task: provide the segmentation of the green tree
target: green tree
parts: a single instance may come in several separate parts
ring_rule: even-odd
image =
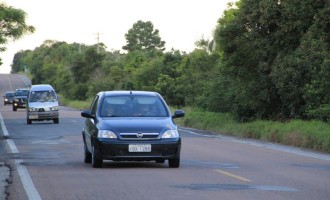
[[[221,71],[227,77],[225,80],[229,81],[229,87],[227,91],[233,95],[232,111],[238,119],[243,120],[257,118],[288,118],[301,117],[305,111],[306,107],[305,91],[304,86],[310,79],[305,79],[310,66],[305,66],[301,65],[303,62],[297,60],[297,56],[302,46],[302,41],[308,31],[317,21],[319,14],[325,8],[330,6],[323,0],[278,1],[260,0],[241,0],[234,6],[230,7],[223,18],[219,20],[215,38],[217,51],[222,55],[224,62]],[[323,17],[323,23],[328,26],[329,16],[324,14]],[[307,55],[306,52],[300,52],[299,55]],[[319,68],[319,63],[312,63],[318,65],[313,67]],[[311,56],[315,53],[308,50]],[[327,35],[329,31],[327,26],[326,30]]]
[[[184,105],[197,106],[205,108],[206,106],[205,95],[206,87],[207,89],[212,81],[211,77],[213,77],[213,72],[217,62],[218,62],[218,56],[215,54],[209,54],[206,50],[195,49],[191,54],[185,55],[178,69],[180,76],[176,79],[177,83],[176,91],[180,94],[184,96]]]
[[[159,31],[158,29],[154,29],[153,25],[150,21],[144,22],[140,20],[135,23],[134,23],[132,28],[125,34],[127,44],[121,48],[128,51],[129,52],[139,50],[158,50],[163,51],[165,50],[164,46],[166,42],[162,41],[159,35]]]
[[[10,40],[16,40],[20,38],[25,34],[34,32],[35,28],[32,26],[27,25],[25,21],[26,15],[24,11],[20,9],[16,9],[10,6],[8,6],[4,3],[0,3],[0,52],[4,51],[6,50],[5,46],[9,39]],[[0,65],[2,64],[1,59],[0,57]]]

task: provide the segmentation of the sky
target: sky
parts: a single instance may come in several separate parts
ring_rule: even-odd
[[[14,55],[21,50],[33,50],[43,44],[44,40],[52,40],[69,43],[81,43],[87,45],[92,45],[97,43],[97,36],[99,36],[99,41],[106,45],[108,51],[118,50],[122,50],[122,46],[126,45],[125,34],[132,28],[133,24],[140,20],[145,21],[151,21],[155,29],[159,29],[159,35],[165,43],[166,51],[173,49],[187,52],[191,52],[195,47],[195,42],[202,38],[207,39],[211,39],[218,19],[222,17],[224,11],[227,7],[227,3],[234,0],[10,0],[0,0],[8,5],[26,12],[26,23],[35,27],[36,31],[31,34],[25,35],[21,38],[15,41],[9,41],[6,45],[7,50],[4,52],[0,52],[0,56],[3,63],[0,67],[0,73],[10,73],[10,66],[12,63]]]

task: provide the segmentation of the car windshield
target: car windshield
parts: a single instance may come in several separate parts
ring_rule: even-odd
[[[15,92],[15,96],[28,96],[29,90],[18,90]]]
[[[31,93],[29,99],[30,102],[54,102],[56,100],[56,96],[54,92],[55,91],[34,91],[32,92]]]
[[[164,105],[160,99],[156,96],[135,96],[129,95],[131,96],[109,96],[104,98],[101,108],[101,117],[167,117],[168,113]]]
[[[9,97],[13,97],[15,95],[12,93],[6,93],[6,95],[4,96]]]

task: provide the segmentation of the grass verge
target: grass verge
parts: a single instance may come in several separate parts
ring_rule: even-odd
[[[200,129],[212,131],[212,132],[244,138],[248,138],[259,139],[263,141],[273,142],[282,144],[314,150],[327,153],[330,153],[330,124],[320,121],[313,120],[309,121],[297,120],[293,120],[283,123],[283,122],[259,120],[246,123],[241,123],[234,121],[232,116],[227,113],[221,113],[207,112],[192,108],[184,108],[186,115],[183,119],[178,120],[177,123],[183,126]]]

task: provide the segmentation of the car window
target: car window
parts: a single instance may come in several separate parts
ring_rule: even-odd
[[[32,91],[29,96],[29,101],[32,102],[54,102],[56,100],[56,96],[54,91]]]
[[[96,115],[97,107],[98,109],[98,104],[99,96],[97,95],[94,99],[91,105],[91,109],[90,107],[91,111],[91,114]]]
[[[28,96],[29,90],[18,90],[15,92],[15,96]]]
[[[126,96],[109,96],[105,98],[102,104],[101,111],[101,116],[104,117],[167,117],[168,115],[167,111],[164,105],[161,101],[157,96],[134,96],[130,95]]]
[[[8,97],[13,97],[15,95],[12,93],[6,93],[5,96]]]

